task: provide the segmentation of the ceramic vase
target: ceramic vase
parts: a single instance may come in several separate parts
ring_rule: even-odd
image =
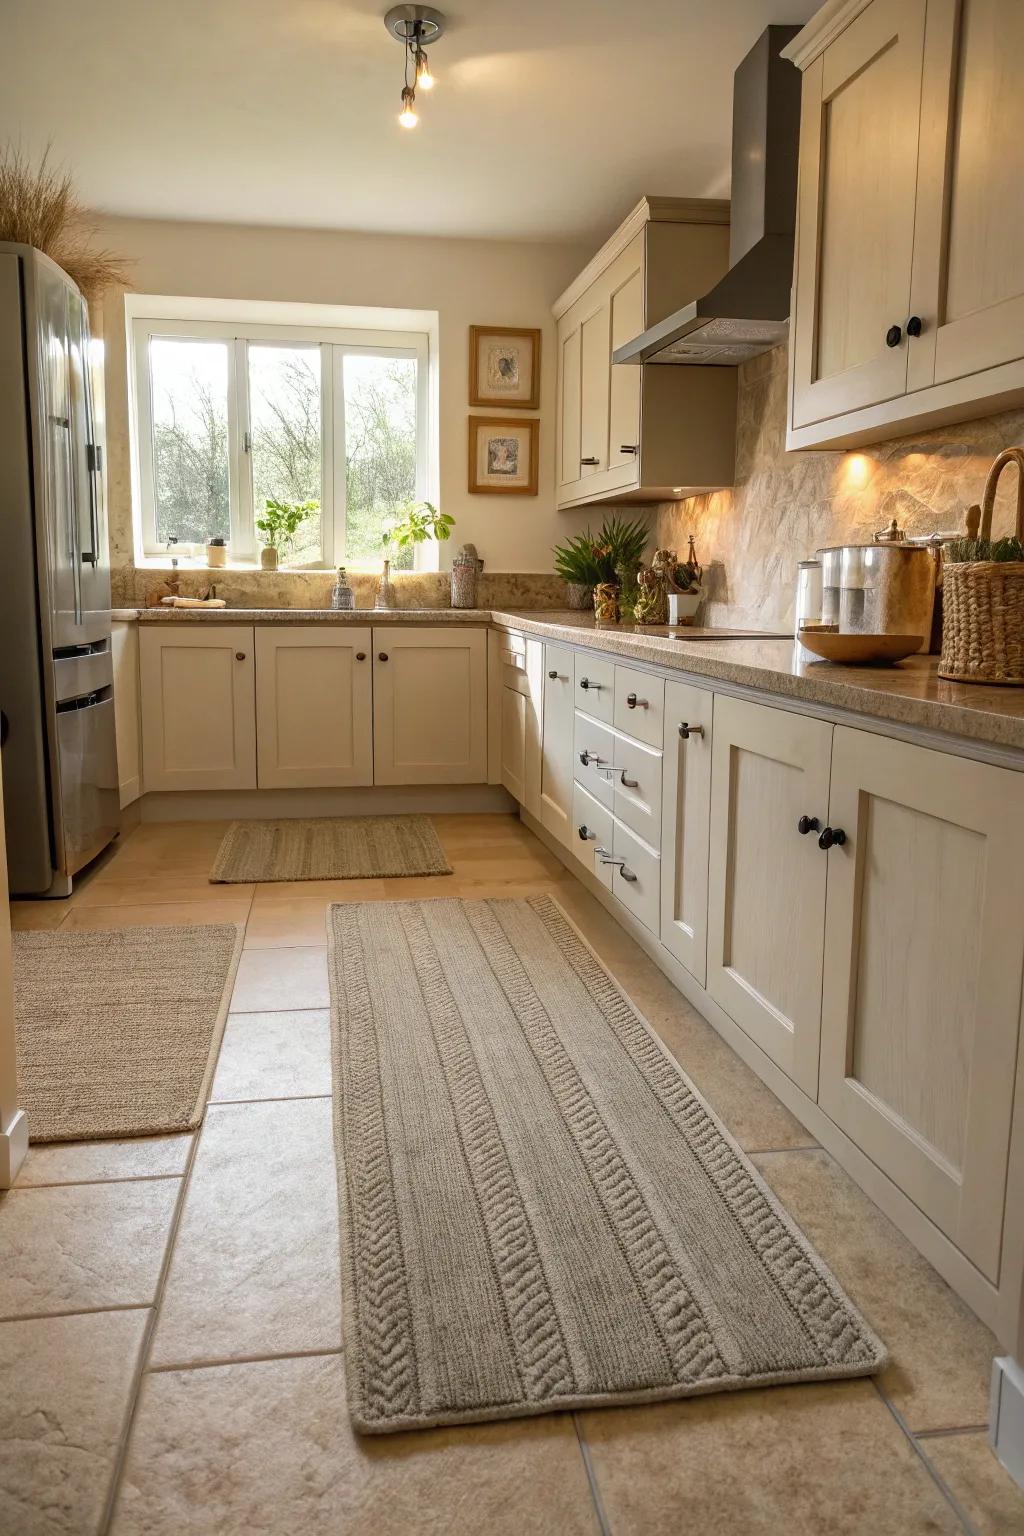
[[[263,546],[260,552],[260,568],[264,571],[277,571],[279,566],[279,554],[277,548],[270,546]]]

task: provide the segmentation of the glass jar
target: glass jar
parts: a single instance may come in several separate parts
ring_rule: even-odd
[[[331,609],[337,611],[353,611],[355,607],[354,592],[347,580],[345,567],[338,567],[336,583],[331,594]]]
[[[802,628],[806,625],[820,626],[823,622],[823,574],[821,562],[815,558],[798,562],[798,567],[795,608],[795,633],[798,638]]]

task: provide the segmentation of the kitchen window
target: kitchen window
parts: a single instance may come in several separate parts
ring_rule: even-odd
[[[148,558],[166,557],[170,542],[200,545],[217,536],[229,540],[232,561],[256,561],[261,540],[255,525],[268,500],[319,504],[281,555],[290,567],[369,566],[380,558],[382,529],[407,503],[427,496],[428,336],[422,332],[312,329],[303,327],[144,318],[133,319],[136,471],[140,505],[142,554]],[[394,565],[413,567],[413,551],[402,551]]]

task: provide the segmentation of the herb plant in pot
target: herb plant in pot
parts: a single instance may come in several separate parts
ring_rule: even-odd
[[[555,548],[555,571],[567,583],[569,607],[586,608],[597,587],[619,586],[620,572],[635,572],[641,563],[648,536],[646,524],[642,520],[630,521],[614,516],[605,519],[596,536],[588,530]]]
[[[266,571],[276,571],[279,566],[279,558],[282,548],[286,550],[290,547],[299,528],[320,510],[320,500],[312,499],[300,503],[267,498],[263,514],[256,519],[255,526],[261,537],[260,567]]]
[[[455,520],[452,515],[441,512],[428,501],[407,505],[400,521],[387,523],[382,530],[381,541],[384,554],[382,575],[379,582],[374,605],[376,609],[394,609],[397,605],[395,588],[390,578],[390,570],[394,552],[409,549],[430,539],[441,541],[448,540]]]

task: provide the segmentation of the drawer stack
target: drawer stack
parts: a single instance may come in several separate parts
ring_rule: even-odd
[[[573,846],[578,858],[640,922],[656,935],[660,928],[662,785],[664,722],[664,680],[578,652],[574,657],[573,788]]]

